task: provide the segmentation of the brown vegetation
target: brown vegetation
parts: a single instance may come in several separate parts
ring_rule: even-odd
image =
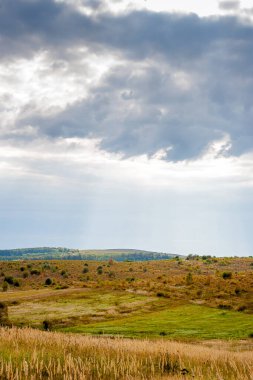
[[[219,379],[228,380],[247,380],[252,379],[253,367],[253,359],[252,352],[242,350],[235,352],[222,344],[216,343],[216,348],[160,340],[152,342],[146,341],[136,341],[125,339],[96,338],[79,336],[72,336],[58,333],[42,332],[30,329],[8,329],[0,328],[0,379],[17,380],[47,379],[58,380],[64,379],[79,380],[113,380],[148,379],[152,380],[165,379],[186,379],[207,380]]]
[[[22,290],[47,288],[52,289],[79,288],[83,287],[90,288],[99,288],[111,290],[122,290],[141,291],[151,295],[156,295],[170,299],[172,304],[180,302],[192,302],[214,307],[227,308],[249,313],[253,313],[253,258],[209,258],[205,259],[195,259],[187,260],[177,259],[161,261],[143,262],[116,262],[112,260],[100,263],[93,261],[52,261],[0,262],[0,285],[7,294],[14,290]],[[1,299],[5,299],[2,295]]]

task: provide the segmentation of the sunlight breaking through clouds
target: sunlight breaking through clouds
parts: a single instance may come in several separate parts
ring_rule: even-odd
[[[59,245],[63,245],[68,232],[66,219],[75,221],[68,241],[83,245],[88,240],[95,248],[109,242],[111,248],[120,242],[127,247],[144,244],[141,248],[186,249],[186,241],[192,249],[201,240],[201,249],[216,249],[220,245],[227,255],[236,243],[249,253],[253,242],[249,228],[252,223],[253,149],[252,131],[253,103],[253,87],[252,55],[253,43],[252,4],[249,0],[203,2],[196,0],[163,1],[157,0],[19,0],[2,0],[0,11],[0,102],[0,167],[2,222],[9,220],[11,233],[2,236],[6,245],[10,245],[17,234],[21,246],[29,243],[31,223],[29,214],[42,219],[36,242],[47,245],[47,226],[51,225],[53,237],[55,219],[61,231]],[[119,237],[108,237],[117,226],[122,226]],[[173,231],[174,240],[169,236],[167,231]],[[56,220],[52,215],[52,209],[58,214]],[[25,234],[19,234],[21,223]],[[224,237],[219,235],[224,227]]]

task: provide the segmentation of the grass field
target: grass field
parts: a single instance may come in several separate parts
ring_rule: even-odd
[[[21,261],[0,263],[0,277],[4,291],[0,292],[0,300],[8,304],[10,323],[17,326],[29,326],[42,329],[44,320],[50,321],[50,329],[93,334],[118,334],[129,337],[163,337],[171,339],[214,339],[218,338],[231,339],[248,338],[253,332],[253,259],[208,259],[204,260],[184,260],[178,259],[148,262],[117,262],[110,260],[106,262],[72,261]],[[50,285],[45,284],[50,278]]]
[[[17,326],[28,326],[41,328],[43,320],[48,320],[52,322],[55,329],[60,326],[87,323],[94,321],[99,321],[115,319],[123,315],[133,315],[137,313],[150,311],[154,308],[164,305],[164,300],[159,300],[155,297],[149,297],[142,295],[119,291],[100,291],[89,289],[76,289],[66,292],[57,291],[57,295],[45,293],[43,298],[42,294],[34,300],[29,299],[15,302],[9,306],[9,319],[11,323]]]
[[[190,305],[185,305],[138,316],[130,317],[122,319],[104,322],[94,323],[87,325],[66,328],[62,331],[82,333],[118,335],[126,337],[151,338],[167,337],[171,339],[243,339],[248,338],[251,333],[253,336],[253,320],[252,315],[243,314],[230,311],[223,311],[202,306]]]
[[[161,340],[152,342],[145,340],[111,339],[45,332],[29,329],[0,329],[0,378],[11,380],[30,380],[35,379],[70,380],[156,380],[169,379],[180,380],[185,379],[208,380],[251,380],[253,371],[253,359],[252,352],[247,347],[241,348],[236,348],[218,341],[211,347],[198,344],[188,344]]]
[[[136,379],[159,380],[163,379],[236,380],[252,380],[253,320],[253,259],[220,259],[208,258],[187,260],[177,259],[148,262],[116,262],[111,259],[105,262],[85,261],[26,261],[0,262],[0,300],[5,306],[0,307],[0,325],[2,309],[3,321],[13,328],[0,329],[0,380],[77,379],[131,380]],[[6,317],[6,304],[8,309],[8,324]],[[55,332],[38,331],[45,329]]]

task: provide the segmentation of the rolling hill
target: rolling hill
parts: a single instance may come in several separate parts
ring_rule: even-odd
[[[97,260],[99,261],[112,259],[116,261],[141,261],[158,260],[175,258],[179,255],[169,253],[157,252],[133,249],[116,249],[94,250],[85,250],[73,249],[58,247],[36,247],[34,248],[24,248],[4,250],[0,250],[0,260],[8,261],[29,259],[32,260],[41,260],[45,259],[49,260],[53,259],[70,260]]]

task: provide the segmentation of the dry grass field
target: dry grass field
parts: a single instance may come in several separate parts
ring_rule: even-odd
[[[42,332],[30,329],[2,329],[0,331],[0,350],[1,354],[0,367],[0,378],[11,380],[41,379],[96,380],[120,380],[141,379],[145,380],[178,379],[215,380],[219,379],[226,380],[245,380],[253,379],[253,354],[246,347],[235,350],[233,346],[220,342],[216,342],[215,346],[209,342],[209,347],[198,344],[189,344],[165,341],[163,340],[150,342],[146,340],[138,340],[99,338],[76,336],[58,333]]]

